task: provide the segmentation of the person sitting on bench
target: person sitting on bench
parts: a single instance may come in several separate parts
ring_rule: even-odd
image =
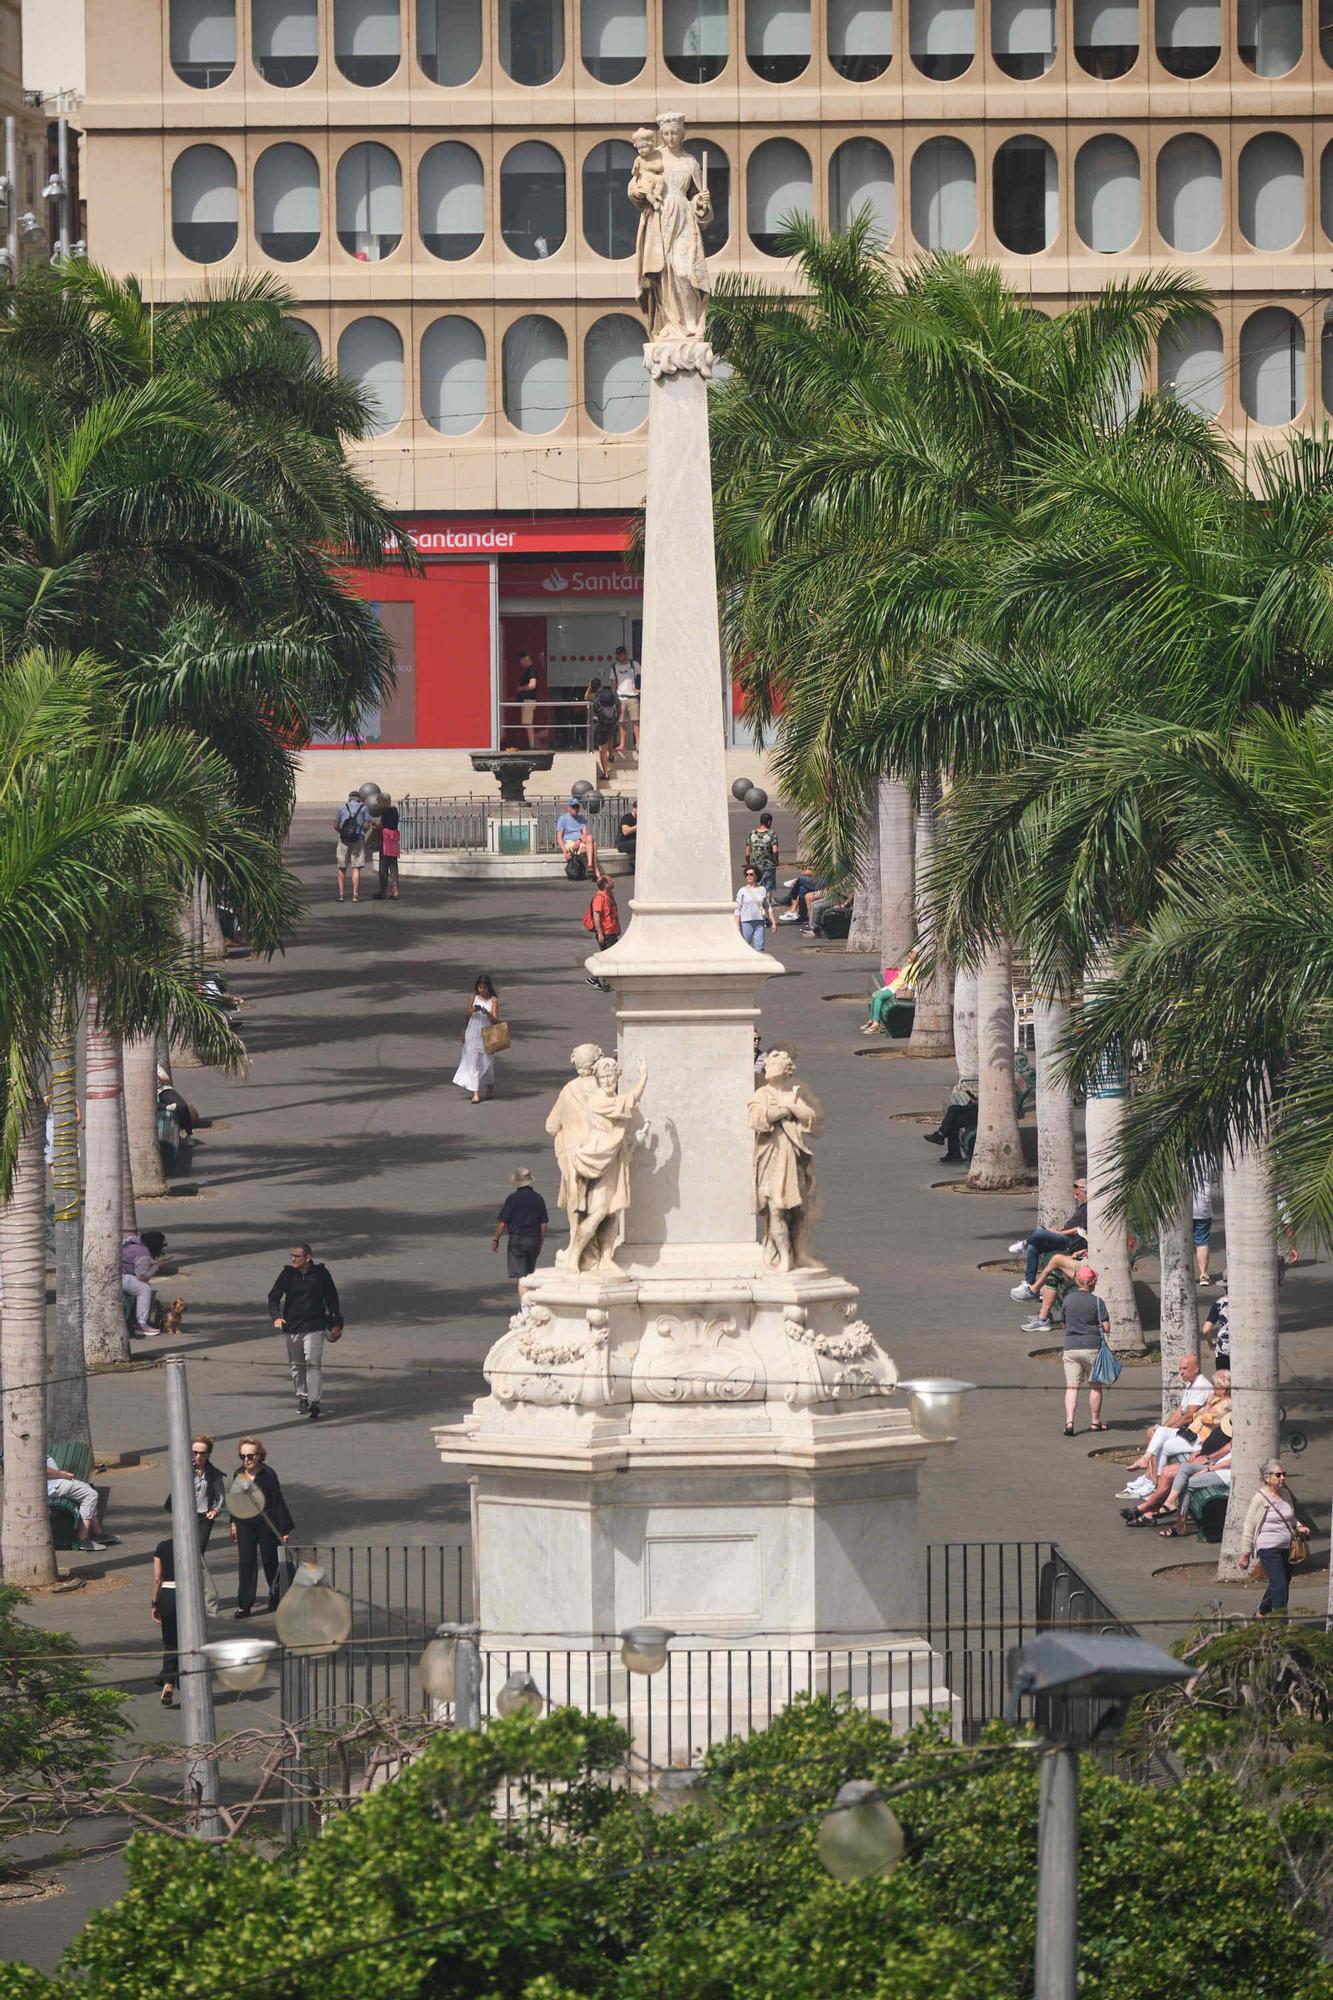
[[[1043,1257],[1059,1251],[1073,1257],[1086,1254],[1088,1244],[1087,1229],[1087,1182],[1085,1177],[1078,1177],[1073,1184],[1074,1208],[1060,1232],[1038,1227],[1028,1237],[1010,1245],[1011,1254],[1026,1253],[1025,1282],[1011,1290],[1011,1297],[1018,1302],[1038,1297],[1038,1270]]]
[[[969,1088],[963,1103],[949,1105],[944,1112],[937,1130],[923,1135],[927,1144],[945,1144],[944,1162],[963,1163],[962,1141],[969,1130],[975,1135],[978,1123],[979,1107],[976,1093]]]
[[[86,1552],[103,1552],[109,1547],[98,1518],[98,1495],[91,1485],[64,1472],[53,1458],[46,1458],[47,1500],[70,1500],[78,1507],[77,1546]]]
[[[869,1018],[860,1028],[862,1034],[894,1034],[895,1020],[900,1027],[904,1016],[914,1014],[917,977],[917,949],[914,945],[908,951],[901,966],[883,968],[883,983],[870,997]]]
[[[828,888],[827,879],[801,874],[785,883],[785,894],[771,898],[775,907],[784,909],[784,914],[776,920],[784,924],[792,923],[809,924],[808,898],[814,893]]]

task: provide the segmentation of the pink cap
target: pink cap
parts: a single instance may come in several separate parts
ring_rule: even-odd
[[[1075,1274],[1076,1282],[1083,1283],[1096,1282],[1099,1273],[1089,1264],[1085,1263],[1077,1269]]]

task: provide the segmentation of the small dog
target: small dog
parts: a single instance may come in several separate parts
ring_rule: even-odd
[[[163,1312],[161,1331],[166,1337],[178,1337],[183,1331],[183,1318],[187,1303],[184,1298],[176,1297]]]

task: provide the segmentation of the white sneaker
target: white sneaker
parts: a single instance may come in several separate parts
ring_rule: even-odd
[[[793,878],[785,878],[783,886],[787,888],[793,888],[799,879],[798,876]]]
[[[1024,1282],[1011,1289],[1010,1295],[1011,1299],[1021,1302],[1038,1298],[1040,1294]]]
[[[1051,1321],[1047,1318],[1043,1318],[1039,1316],[1034,1316],[1023,1322],[1021,1330],[1028,1333],[1037,1332],[1046,1333],[1051,1331]]]
[[[1027,1247],[1027,1239],[1021,1239],[1008,1245],[1008,1254],[1013,1255],[1018,1255],[1025,1251]]]
[[[777,920],[779,924],[795,924],[801,921],[799,914],[794,911],[788,911],[780,915]]]

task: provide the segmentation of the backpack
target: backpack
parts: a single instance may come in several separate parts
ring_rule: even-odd
[[[582,920],[585,931],[592,933],[595,929],[592,900],[590,901]]]
[[[759,827],[751,834],[749,842],[750,859],[756,866],[761,868],[771,860],[776,844],[776,837],[771,829]]]
[[[361,818],[362,808],[353,808],[348,802],[339,808],[335,821],[335,827],[344,844],[354,845],[364,837],[365,830]]]
[[[613,688],[603,687],[594,698],[594,710],[599,720],[612,723],[618,719],[620,711],[620,703]]]
[[[565,864],[565,871],[567,878],[573,881],[582,881],[586,879],[587,873],[587,865],[585,856],[580,852],[575,852],[567,857]]]

